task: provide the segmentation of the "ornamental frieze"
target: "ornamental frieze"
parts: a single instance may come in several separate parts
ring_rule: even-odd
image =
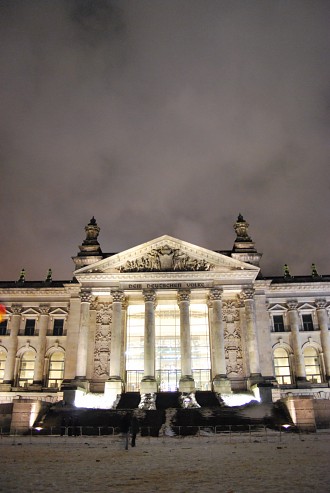
[[[228,300],[224,300],[222,306],[223,320],[226,322],[230,323],[234,322],[239,321],[239,310],[236,301]]]
[[[110,357],[111,337],[110,326],[112,318],[112,312],[111,303],[107,302],[96,304],[96,329],[95,336],[94,359],[94,376],[97,378],[109,378],[109,363]]]
[[[237,300],[225,300],[223,303],[224,338],[225,353],[226,361],[226,371],[228,375],[232,377],[243,375],[242,341],[239,308]]]
[[[163,271],[161,272],[172,271],[210,271],[214,266],[203,259],[201,260],[189,256],[179,249],[172,249],[169,245],[165,245],[160,248],[151,250],[150,252],[137,259],[127,261],[123,266],[119,267],[119,272],[143,272],[147,271],[152,272]]]
[[[228,346],[226,349],[226,362],[227,374],[230,376],[235,376],[242,375],[243,373],[243,367],[241,350],[238,348],[234,346]]]

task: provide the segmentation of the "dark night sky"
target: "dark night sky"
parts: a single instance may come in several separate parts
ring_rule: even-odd
[[[125,1],[87,0],[1,0],[0,5],[0,140],[2,234],[0,244],[0,280],[16,280],[22,267],[27,270],[27,279],[45,279],[48,267],[53,267],[53,279],[70,279],[73,267],[72,259],[85,236],[84,228],[94,214],[101,229],[99,240],[104,253],[120,251],[165,234],[211,249],[231,249],[235,236],[232,226],[240,211],[250,224],[250,233],[263,255],[262,268],[264,275],[280,275],[284,263],[288,263],[293,275],[309,274],[311,262],[315,262],[320,273],[329,274],[330,201],[329,140],[330,114],[330,1],[176,0]]]

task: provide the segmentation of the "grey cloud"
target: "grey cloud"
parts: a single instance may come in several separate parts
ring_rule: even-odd
[[[317,262],[320,271],[329,271],[328,241],[329,235],[329,96],[330,64],[329,3],[321,1],[262,2],[254,1],[213,2],[208,0],[156,1],[59,0],[55,2],[13,0],[1,2],[0,11],[0,52],[2,71],[0,98],[0,151],[2,175],[1,205],[7,233],[0,246],[3,263],[0,278],[15,278],[23,263],[32,278],[42,277],[49,265],[53,267],[55,277],[71,277],[71,260],[84,236],[84,226],[94,214],[101,228],[101,245],[104,251],[122,250],[164,234],[170,234],[212,249],[230,249],[234,240],[232,225],[240,211],[251,224],[250,230],[259,250],[264,252],[263,273],[278,274],[286,261],[296,273],[308,273],[311,262]]]

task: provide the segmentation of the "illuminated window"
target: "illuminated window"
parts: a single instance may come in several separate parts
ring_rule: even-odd
[[[159,386],[161,391],[176,391],[179,386],[179,382],[181,375],[181,360],[180,337],[180,314],[178,304],[157,306],[155,315],[156,333],[156,373]]]
[[[0,335],[6,335],[7,331],[7,327],[8,321],[7,319],[5,320],[3,320],[0,324]]]
[[[180,317],[180,312],[177,303],[165,305],[158,305],[155,311],[155,375],[161,391],[174,391],[178,389],[181,375]],[[207,390],[211,388],[210,377],[210,353],[208,319],[208,312],[206,304],[191,304],[190,310],[191,351],[192,371],[197,389]],[[130,305],[128,309],[126,358],[126,391],[139,390],[144,368],[144,324],[145,310],[144,305]]]
[[[60,388],[63,380],[64,374],[64,353],[61,351],[55,351],[51,356],[49,362],[48,378],[47,383],[47,387],[54,388]]]
[[[284,322],[283,315],[274,315],[273,318],[273,328],[274,332],[284,332],[285,328],[284,327]]]
[[[310,314],[304,314],[303,313],[302,318],[303,331],[313,331],[314,329],[312,315]]]
[[[56,319],[54,320],[53,331],[53,335],[56,336],[62,336],[63,334],[64,320],[62,319]]]
[[[289,357],[287,351],[283,348],[276,348],[274,351],[274,360],[275,376],[277,381],[280,385],[287,384],[291,384],[292,382],[291,374],[290,370]]]
[[[131,305],[128,307],[127,330],[126,363],[126,391],[138,391],[140,388],[140,383],[143,376],[144,360],[144,305]]]
[[[35,319],[27,319],[25,325],[25,330],[24,335],[27,336],[33,336],[35,331],[35,327],[36,321]]]
[[[6,356],[7,356],[5,351],[0,351],[0,383],[2,383],[4,378],[5,365],[6,361]]]
[[[304,359],[306,374],[306,378],[308,382],[315,383],[321,383],[322,381],[321,374],[320,361],[318,353],[316,349],[311,346],[309,346],[304,349],[303,355],[304,353]]]
[[[209,330],[208,315],[208,310],[206,304],[190,304],[190,324],[191,344],[192,372],[195,384],[197,390],[211,390],[211,383],[210,368],[211,370],[210,357]]]
[[[20,361],[20,365],[18,377],[18,386],[25,387],[33,383],[34,372],[35,360],[35,353],[32,351],[27,351],[23,353]]]

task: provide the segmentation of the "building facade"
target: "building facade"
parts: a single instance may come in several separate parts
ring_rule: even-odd
[[[0,402],[8,402],[19,396],[55,401],[79,395],[103,395],[108,407],[115,407],[122,392],[140,392],[142,396],[163,392],[178,391],[185,395],[194,395],[195,391],[212,391],[219,395],[250,391],[266,400],[275,400],[287,394],[328,393],[330,376],[330,341],[329,330],[330,276],[319,276],[314,265],[310,276],[292,277],[286,266],[283,277],[263,277],[259,266],[261,257],[248,233],[248,224],[240,214],[234,225],[236,237],[232,251],[212,251],[169,236],[164,236],[117,254],[104,254],[98,241],[99,229],[94,217],[86,227],[86,237],[74,259],[75,269],[71,281],[54,281],[50,270],[45,281],[27,281],[23,270],[18,281],[0,283],[0,302],[5,308],[0,327]]]

